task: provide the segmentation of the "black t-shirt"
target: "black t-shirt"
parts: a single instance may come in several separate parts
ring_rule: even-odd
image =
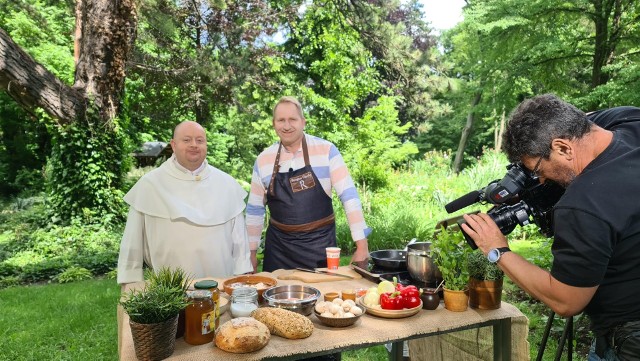
[[[554,208],[554,239],[552,250],[554,258],[551,274],[562,283],[577,287],[600,286],[584,312],[590,316],[593,330],[598,334],[617,324],[640,319],[640,109],[633,107],[618,107],[589,114],[590,121],[613,132],[613,142],[574,179]]]

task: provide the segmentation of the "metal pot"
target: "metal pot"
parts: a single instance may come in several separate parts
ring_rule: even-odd
[[[408,245],[407,258],[408,270],[412,278],[428,284],[436,284],[438,280],[442,278],[441,274],[437,267],[433,262],[430,256],[430,250],[431,242],[417,242],[412,244]]]
[[[371,252],[370,253],[370,257],[373,262],[375,266],[387,270],[407,270],[407,252],[402,250],[380,250]]]

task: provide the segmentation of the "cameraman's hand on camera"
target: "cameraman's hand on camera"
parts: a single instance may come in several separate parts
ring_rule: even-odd
[[[507,240],[497,225],[491,217],[485,213],[480,213],[476,214],[465,214],[463,215],[465,222],[460,225],[464,232],[465,232],[470,236],[485,255],[493,248],[506,247],[508,246]]]

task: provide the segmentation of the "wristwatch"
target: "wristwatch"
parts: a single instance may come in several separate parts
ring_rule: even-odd
[[[511,251],[509,247],[502,247],[500,248],[494,248],[489,251],[487,255],[487,258],[489,262],[493,263],[497,263],[498,261],[504,253],[509,252]]]

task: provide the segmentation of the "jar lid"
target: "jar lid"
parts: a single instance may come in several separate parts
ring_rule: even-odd
[[[203,281],[199,281],[194,284],[194,288],[199,289],[204,289],[217,288],[218,286],[218,282],[214,280],[201,280]]]
[[[195,299],[203,299],[209,298],[213,297],[211,291],[205,290],[196,290],[194,291],[187,291],[186,294],[188,298]]]

